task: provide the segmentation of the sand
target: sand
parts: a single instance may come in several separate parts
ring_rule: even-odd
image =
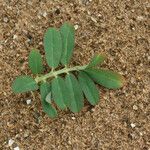
[[[147,0],[114,0],[116,1],[108,0],[66,0],[62,1],[44,0],[34,0],[30,1],[24,0],[2,0],[0,3],[0,12],[1,17],[0,24],[0,29],[1,33],[0,40],[0,128],[0,150],[11,150],[17,147],[22,150],[150,150],[150,102],[149,98],[150,94],[150,72],[149,29],[150,25],[148,21],[150,6]],[[71,61],[71,65],[83,64],[87,64],[91,58],[95,53],[99,54],[104,53],[107,55],[107,61],[100,67],[114,70],[122,74],[126,80],[126,84],[120,90],[109,90],[99,86],[99,91],[101,96],[99,104],[93,108],[88,102],[80,113],[74,114],[68,111],[59,111],[59,117],[53,120],[49,118],[42,110],[39,93],[35,91],[35,101],[30,93],[16,95],[12,92],[11,87],[12,82],[18,75],[31,73],[28,66],[28,55],[32,48],[37,48],[44,55],[43,44],[43,35],[48,27],[60,27],[64,21],[68,21],[74,25],[76,29],[76,44],[73,57]],[[27,105],[26,101],[31,99],[31,103]]]

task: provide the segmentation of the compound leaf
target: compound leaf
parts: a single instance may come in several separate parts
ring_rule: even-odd
[[[42,73],[42,72],[44,69],[42,63],[42,59],[41,54],[36,50],[34,49],[30,52],[29,57],[29,66],[33,74],[38,74]]]
[[[75,44],[75,40],[74,33],[75,35],[74,27],[71,25],[67,23],[65,23],[61,26],[60,30],[62,37],[62,41],[63,51],[61,61],[63,65],[64,63],[64,65],[68,64],[73,52],[73,49]]]
[[[45,82],[46,83],[42,83],[40,86],[40,89],[41,99],[43,110],[49,117],[54,118],[57,116],[57,112],[55,108],[51,106],[51,104],[46,101],[46,96],[50,93],[51,89],[51,87],[49,83]]]
[[[124,82],[124,78],[119,74],[115,72],[108,70],[98,69],[100,70],[96,69],[85,69],[84,71],[97,83],[107,88],[112,89],[116,89],[122,87]]]
[[[52,95],[55,102],[58,106],[58,107],[62,109],[66,109],[66,106],[64,100],[66,97],[64,95],[63,89],[65,88],[64,85],[64,81],[61,77],[57,77],[53,79],[52,82]]]
[[[91,60],[87,67],[88,68],[94,67],[99,64],[103,63],[106,58],[106,56],[104,55],[95,55]]]
[[[67,86],[67,90],[69,94],[71,99],[70,99],[68,104],[69,104],[68,106],[71,111],[74,112],[78,112],[83,108],[84,104],[84,99],[83,95],[82,90],[77,80],[74,76],[75,75],[69,74],[68,74],[65,79],[66,84]]]
[[[54,68],[57,67],[60,61],[62,53],[62,41],[60,32],[55,28],[49,28],[46,32],[44,36],[44,47],[46,56],[46,60],[49,66]]]
[[[14,93],[21,93],[31,91],[37,90],[38,88],[38,86],[34,79],[33,79],[29,76],[24,75],[17,77],[14,81],[12,85],[12,89]]]
[[[95,84],[94,83],[92,79],[91,81],[91,78],[85,73],[81,71],[81,73],[80,71],[78,77],[80,85],[85,95],[85,96],[90,103],[90,104],[95,105],[98,103],[99,99],[99,93],[98,89],[97,89]]]

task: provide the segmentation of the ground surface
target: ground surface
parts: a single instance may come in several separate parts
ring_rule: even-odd
[[[150,82],[149,75],[150,74],[149,65],[150,60],[148,39],[149,29],[148,19],[149,15],[150,3],[145,0],[92,0],[88,2],[85,0],[80,1],[74,0],[53,1],[47,0],[34,0],[30,1],[24,0],[1,0],[0,5],[0,13],[1,17],[0,28],[1,33],[0,40],[0,119],[0,150],[8,150],[18,146],[22,150],[114,150],[150,150],[150,115],[149,86]],[[11,84],[17,75],[30,73],[27,62],[27,58],[31,48],[38,48],[43,54],[43,35],[47,28],[51,26],[59,27],[65,21],[69,21],[77,27],[76,34],[76,45],[72,64],[82,64],[87,63],[94,53],[106,53],[108,60],[101,66],[120,72],[126,79],[126,84],[122,89],[114,91],[108,90],[100,87],[100,91],[101,97],[100,102],[96,107],[92,108],[89,104],[85,104],[83,111],[77,114],[73,114],[69,112],[59,112],[59,117],[54,120],[49,119],[42,111],[41,105],[38,93],[36,93],[36,103],[30,94],[14,95],[11,90]],[[27,99],[33,100],[30,105],[25,104]],[[11,139],[15,141],[10,147],[9,146]]]

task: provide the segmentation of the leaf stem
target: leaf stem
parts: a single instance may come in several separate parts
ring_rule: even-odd
[[[41,81],[44,81],[49,78],[54,77],[60,74],[67,73],[72,71],[76,71],[83,70],[88,66],[86,65],[82,66],[77,66],[70,68],[66,68],[66,67],[60,70],[54,71],[55,72],[50,72],[42,76],[38,77],[35,78],[35,80],[37,83]]]

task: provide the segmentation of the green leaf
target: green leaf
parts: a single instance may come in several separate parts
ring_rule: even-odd
[[[119,74],[115,72],[108,70],[98,69],[100,70],[94,69],[85,69],[84,71],[97,83],[107,88],[112,89],[116,89],[122,87],[124,82],[124,78]]]
[[[74,76],[75,75],[69,74],[68,74],[65,79],[65,80],[67,87],[68,94],[70,95],[71,99],[70,99],[68,104],[69,104],[68,106],[71,111],[74,112],[78,112],[83,108],[84,104],[84,99],[83,95],[82,90],[77,80]]]
[[[94,67],[99,64],[103,63],[106,58],[106,56],[104,55],[95,55],[91,60],[87,67],[88,68]]]
[[[90,104],[95,105],[98,103],[99,99],[99,92],[97,88],[96,87],[96,86],[89,76],[85,73],[81,71],[80,73],[79,71],[79,75],[78,77],[80,85],[85,95],[85,96],[90,103]]]
[[[57,112],[55,108],[51,106],[51,104],[47,102],[46,101],[46,97],[49,93],[51,91],[51,87],[49,83],[45,82],[46,83],[42,83],[40,87],[41,100],[42,104],[43,110],[49,117],[54,118],[57,116]]]
[[[12,85],[12,89],[14,93],[21,93],[31,91],[37,90],[38,88],[38,86],[34,79],[33,79],[29,76],[24,75],[17,77],[14,81]]]
[[[69,61],[71,58],[73,51],[75,43],[75,35],[74,37],[75,32],[74,27],[71,25],[67,23],[64,23],[61,27],[60,29],[62,37],[62,42],[63,50],[61,62],[65,65],[69,63]]]
[[[52,98],[51,97],[51,92],[49,92],[45,99],[46,102],[51,103],[52,99],[51,101]]]
[[[44,36],[44,47],[46,55],[46,60],[49,66],[54,68],[57,67],[60,62],[61,57],[62,53],[62,41],[60,32],[55,28],[49,28],[46,32]]]
[[[41,55],[38,51],[33,49],[30,53],[29,56],[29,66],[33,74],[38,74],[42,73],[44,69],[42,63],[42,59]]]
[[[57,77],[53,79],[52,82],[52,95],[55,102],[58,106],[60,109],[66,109],[66,106],[64,100],[66,97],[65,98],[63,91],[65,90],[62,90],[66,87],[64,87],[65,85],[63,84],[65,84],[64,80],[60,77]]]

